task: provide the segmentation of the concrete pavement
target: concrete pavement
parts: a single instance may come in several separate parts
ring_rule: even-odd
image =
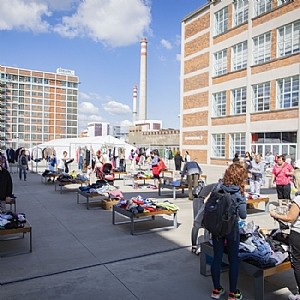
[[[172,225],[171,217],[157,217],[154,222],[141,222],[135,226],[140,230],[150,230],[150,234],[131,236],[129,225],[112,225],[112,213],[98,208],[87,210],[85,204],[76,204],[76,192],[68,191],[61,193],[54,191],[54,184],[43,184],[39,174],[30,173],[26,182],[19,180],[17,174],[13,174],[14,192],[17,197],[17,210],[25,213],[33,228],[33,252],[20,255],[4,256],[2,255],[18,251],[26,252],[29,246],[28,238],[1,242],[0,255],[0,299],[5,300],[21,299],[25,300],[46,299],[110,299],[114,300],[123,299],[155,300],[166,299],[178,300],[185,299],[209,299],[212,287],[211,278],[199,275],[199,257],[190,252],[190,238],[192,223],[192,202],[187,199],[187,193],[173,201],[170,193],[164,192],[162,201],[167,199],[179,206],[178,218],[179,228],[151,232],[152,228],[157,228]],[[294,289],[295,285],[292,270],[265,279],[265,299],[286,299],[289,293],[288,288]],[[157,191],[145,187],[135,190],[130,186],[124,186],[122,180],[117,180],[114,184],[119,185],[126,199],[138,194],[145,197],[158,198]],[[239,285],[245,299],[254,299],[254,280],[240,272]],[[273,228],[277,226],[267,213],[248,214],[247,222],[252,220],[262,228]],[[216,181],[223,173],[226,167],[203,166],[204,173],[208,175],[208,183]],[[275,190],[265,190],[273,202],[276,200]],[[227,273],[222,273],[222,280],[224,287],[228,287]]]

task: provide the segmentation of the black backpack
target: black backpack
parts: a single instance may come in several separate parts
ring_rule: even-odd
[[[22,156],[21,159],[21,164],[25,166],[27,165],[27,161],[25,156]]]
[[[204,210],[203,221],[203,227],[211,233],[213,237],[220,238],[225,236],[230,233],[233,227],[237,221],[237,208],[231,197],[231,194],[221,189],[218,186],[213,189],[208,198],[205,204]]]

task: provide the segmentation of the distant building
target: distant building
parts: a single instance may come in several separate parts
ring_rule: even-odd
[[[246,151],[255,151],[265,155],[269,152],[289,155],[294,159],[300,158],[300,120],[299,97],[300,49],[300,1],[270,1],[215,0],[209,2],[184,18],[182,24],[181,79],[180,115],[181,129],[180,145],[182,150],[188,150],[191,156],[202,163],[223,164],[232,158],[236,152],[243,156]]]
[[[162,120],[137,120],[139,121],[135,121],[134,124],[136,126],[142,127],[144,131],[154,131],[161,130],[162,128]]]
[[[24,69],[5,66],[0,66],[0,146],[8,148],[16,148],[20,146],[28,148],[35,145],[55,139],[64,138],[72,138],[77,137],[78,127],[78,89],[79,79],[73,70],[69,70],[58,68],[56,73]]]
[[[90,122],[92,123],[88,123],[88,129],[87,127],[88,132],[88,136],[90,137],[101,136],[106,136],[110,134],[110,124],[106,122]]]

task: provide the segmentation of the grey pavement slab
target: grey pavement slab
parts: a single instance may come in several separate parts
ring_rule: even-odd
[[[167,199],[179,206],[178,219],[178,229],[166,229],[142,235],[131,236],[129,225],[112,225],[112,212],[103,210],[98,207],[87,210],[85,203],[77,204],[76,193],[72,191],[66,191],[61,194],[54,190],[54,185],[41,183],[40,175],[30,173],[26,182],[19,180],[16,174],[12,174],[14,183],[14,192],[17,196],[17,211],[25,213],[33,228],[33,252],[20,255],[4,256],[2,254],[28,251],[29,243],[26,234],[24,239],[1,241],[0,256],[0,300],[17,299],[130,299],[209,299],[212,286],[210,277],[205,277],[199,274],[199,257],[190,252],[190,236],[192,224],[192,202],[185,196],[173,200],[169,194],[159,198],[163,201]],[[265,279],[265,299],[286,299],[289,293],[287,288],[293,289],[295,285],[292,270]],[[124,186],[122,180],[116,181],[126,198],[140,194],[147,197],[158,198],[157,191],[144,187],[135,190],[130,186]],[[171,225],[173,220],[169,217],[159,217],[154,221],[135,224],[138,230],[151,230]],[[244,295],[244,299],[253,299],[254,280],[241,273],[239,279],[239,286]],[[247,220],[252,220],[262,228],[272,228],[276,226],[268,214],[263,213],[249,214]],[[214,182],[221,176],[226,167],[203,166],[204,171],[208,176],[208,182]],[[275,190],[264,190],[276,204]],[[223,286],[228,287],[227,272],[222,273]]]

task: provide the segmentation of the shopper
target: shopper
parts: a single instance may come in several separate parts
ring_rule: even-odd
[[[188,194],[189,200],[193,200],[193,188],[198,185],[198,181],[202,172],[202,171],[199,165],[196,161],[190,161],[185,163],[183,170],[181,174],[181,180],[186,175],[188,187]]]
[[[270,216],[278,220],[286,222],[292,222],[289,238],[289,242],[291,255],[291,261],[294,272],[295,279],[297,284],[298,291],[296,295],[291,294],[289,297],[290,300],[300,300],[299,290],[300,284],[300,192],[300,169],[296,169],[294,172],[294,184],[298,192],[293,200],[289,210],[286,215],[277,214],[275,210],[270,212]]]
[[[157,189],[159,188],[160,180],[160,174],[162,170],[160,169],[159,164],[160,159],[158,150],[152,150],[150,153],[151,159],[152,173],[154,180],[155,187],[153,187]]]
[[[185,151],[184,161],[186,162],[190,162],[191,160],[191,159],[190,155],[188,151]]]
[[[4,151],[3,153],[0,149],[0,166],[5,169],[8,169],[8,165],[6,157],[4,153]]]
[[[67,151],[63,151],[63,155],[61,159],[60,159],[57,167],[58,171],[58,173],[64,173],[62,172],[69,173],[69,167],[68,165],[74,161],[73,157],[72,159],[67,157],[68,155]]]
[[[291,164],[285,162],[285,158],[283,155],[279,155],[277,159],[277,163],[274,166],[272,172],[272,183],[276,183],[276,187],[279,206],[283,206],[282,205],[283,198],[285,201],[287,206],[289,203],[290,199],[291,187],[290,185],[291,181],[291,177],[293,174],[293,168]]]
[[[21,153],[18,159],[19,177],[20,180],[22,180],[22,175],[23,173],[24,181],[26,181],[28,166],[28,159],[25,152],[25,149],[23,149],[22,148]]]
[[[234,163],[229,166],[225,172],[223,179],[223,183],[220,188],[231,194],[232,200],[236,204],[238,217],[235,225],[230,233],[226,237],[222,238],[212,236],[213,248],[213,259],[211,267],[212,280],[214,288],[211,295],[211,298],[218,299],[225,293],[225,291],[220,282],[220,277],[223,253],[225,244],[227,246],[229,262],[229,289],[228,300],[242,299],[242,294],[237,288],[237,284],[239,268],[239,261],[238,257],[240,237],[238,226],[238,219],[240,218],[245,219],[247,215],[246,210],[246,201],[244,196],[244,192],[247,176],[247,170],[240,164]]]
[[[177,171],[181,171],[181,167],[183,161],[184,163],[183,157],[181,155],[180,150],[177,150],[177,151],[174,157],[175,170]]]
[[[256,154],[254,159],[251,164],[251,168],[250,170],[251,174],[250,181],[250,192],[256,194],[260,195],[260,190],[263,178],[265,166],[265,163],[262,161],[261,156],[260,154]]]

